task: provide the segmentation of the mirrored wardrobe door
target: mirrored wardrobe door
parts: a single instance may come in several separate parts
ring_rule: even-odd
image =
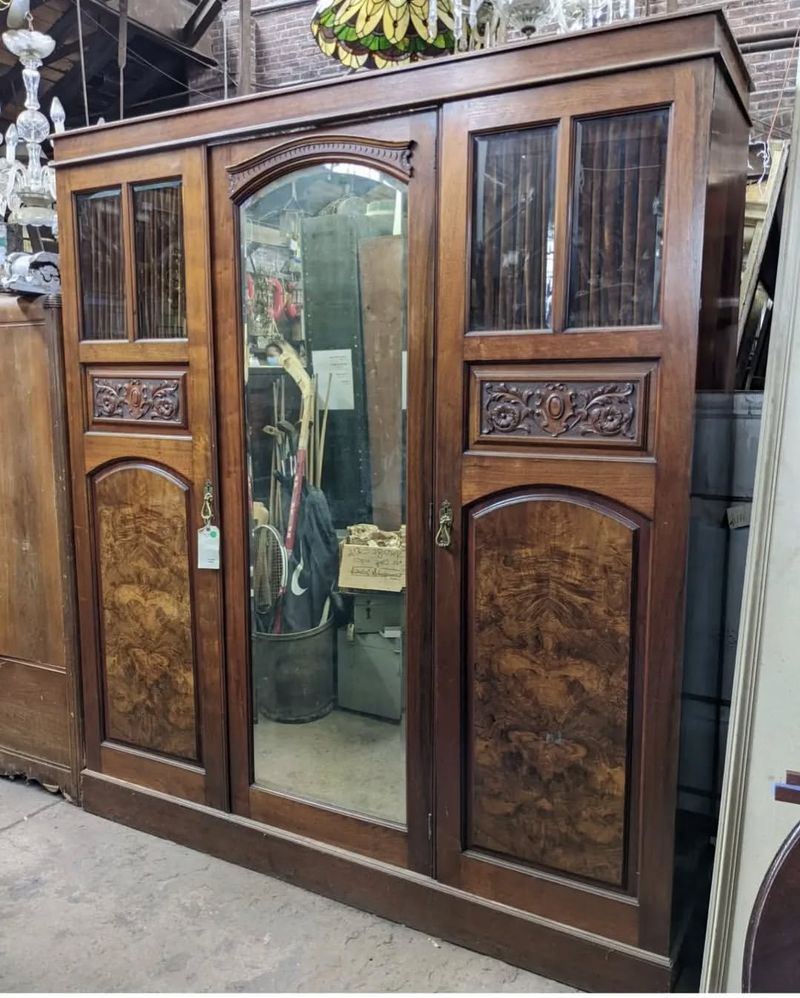
[[[282,175],[250,196],[240,207],[241,259],[249,504],[251,515],[251,651],[255,785],[341,810],[406,825],[404,700],[405,482],[406,478],[404,370],[407,353],[407,191],[404,183],[367,165],[330,161]]]
[[[429,218],[423,208],[435,195],[430,183],[421,190],[419,177],[433,170],[431,132],[405,121],[374,129],[380,136],[307,137],[247,156],[229,166],[235,209],[233,232],[238,266],[236,350],[241,362],[237,402],[241,424],[241,502],[244,543],[239,581],[246,618],[244,666],[249,693],[247,728],[249,742],[247,808],[251,816],[402,865],[429,868],[430,785],[427,670],[421,652],[427,640],[429,595],[425,592],[429,474],[430,310],[424,302],[430,286]]]

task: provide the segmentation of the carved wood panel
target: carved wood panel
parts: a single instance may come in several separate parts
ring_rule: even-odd
[[[408,180],[412,175],[411,162],[414,142],[381,140],[366,137],[328,136],[301,136],[301,137],[271,148],[245,160],[228,167],[230,197],[238,203],[292,164],[309,165],[324,161],[361,163],[386,172],[403,181]]]
[[[616,365],[596,364],[573,367],[568,365],[533,367],[489,367],[476,365],[472,370],[470,446],[530,444],[552,446],[607,447],[640,450],[647,448],[652,364],[625,363]]]
[[[625,872],[632,613],[637,524],[601,504],[566,492],[519,494],[477,507],[469,519],[469,601],[468,605],[470,740],[467,835],[468,846],[618,886],[623,883]]]
[[[127,462],[99,473],[93,482],[96,560],[102,635],[102,671],[105,699],[105,738],[188,759],[197,759],[194,657],[191,602],[188,488],[184,483],[157,466]]]
[[[89,425],[106,424],[125,424],[125,432],[137,426],[180,429],[187,428],[186,369],[143,370],[95,369],[88,371]]]

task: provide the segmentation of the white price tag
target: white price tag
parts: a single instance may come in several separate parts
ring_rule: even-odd
[[[198,569],[220,570],[220,531],[218,527],[210,525],[201,528],[198,532]]]

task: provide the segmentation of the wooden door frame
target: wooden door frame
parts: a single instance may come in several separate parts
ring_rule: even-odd
[[[764,393],[764,405],[757,460],[747,558],[744,581],[715,858],[700,989],[704,992],[724,992],[741,954],[734,953],[734,923],[739,895],[750,759],[755,723],[756,698],[761,670],[770,664],[762,660],[767,610],[767,589],[772,566],[770,556],[778,513],[776,505],[781,464],[794,438],[786,435],[792,415],[788,393],[789,381],[800,362],[800,224],[800,186],[800,99],[796,98],[792,137],[786,177],[787,195],[783,220],[777,288],[770,340],[770,353]],[[776,849],[784,835],[776,832]]]
[[[211,306],[208,273],[208,205],[205,155],[199,147],[57,171],[61,223],[65,380],[67,396],[81,665],[86,763],[88,769],[216,807],[227,807],[227,786],[222,649],[222,585],[219,573],[196,574],[194,537],[200,524],[201,481],[216,481],[211,343],[207,335]],[[91,495],[93,476],[108,466],[141,463],[166,470],[186,483],[189,578],[191,594],[195,713],[198,759],[191,762],[105,738],[101,632],[102,628]],[[133,245],[132,188],[134,184],[179,178],[182,184],[186,295],[186,338],[136,340],[135,264],[131,254]],[[82,326],[76,197],[82,193],[120,187],[125,307],[125,339],[82,340]],[[179,366],[185,380],[188,420],[173,429],[154,426],[146,433],[134,424],[103,425],[92,420],[87,387],[90,375],[101,376],[109,363],[128,374],[150,370],[159,375],[160,365]]]
[[[423,873],[432,872],[431,812],[432,802],[431,608],[424,582],[431,577],[429,514],[431,498],[434,325],[433,285],[436,207],[436,114],[429,112],[327,127],[323,120],[306,132],[276,133],[266,138],[211,147],[210,152],[214,328],[223,528],[223,564],[225,580],[231,808],[235,813],[376,859]],[[242,394],[244,357],[239,295],[238,205],[232,200],[228,169],[276,147],[302,144],[300,135],[311,141],[322,136],[380,143],[408,138],[413,144],[409,185],[408,298],[409,357],[407,378],[420,401],[414,413],[409,406],[408,466],[421,472],[408,474],[408,564],[417,566],[406,591],[406,644],[407,665],[406,770],[407,820],[405,828],[253,785],[252,758],[250,646],[247,606],[248,566],[245,434]],[[302,158],[289,163],[289,171],[304,167]],[[338,159],[333,148],[327,159]],[[372,165],[381,170],[379,158]]]
[[[443,175],[465,201],[457,206],[443,194],[440,205],[439,286],[450,288],[450,300],[440,304],[439,349],[443,355],[457,358],[460,370],[476,362],[529,363],[534,342],[538,364],[564,359],[566,350],[581,341],[581,361],[607,362],[609,350],[617,360],[658,359],[656,406],[649,445],[640,456],[595,454],[594,460],[568,461],[544,454],[505,458],[503,483],[492,483],[496,456],[453,436],[467,412],[467,389],[453,384],[455,360],[437,369],[437,438],[436,503],[448,498],[456,511],[493,494],[493,489],[526,488],[535,481],[532,462],[538,463],[539,485],[592,488],[589,467],[595,465],[599,483],[604,460],[608,479],[619,483],[603,495],[651,519],[650,564],[660,566],[650,579],[649,601],[669,608],[669,620],[682,620],[683,551],[687,535],[691,431],[697,336],[687,338],[685,330],[698,330],[701,270],[688,259],[684,247],[701,245],[713,80],[713,66],[662,67],[518,92],[513,107],[492,96],[446,106],[441,136]],[[460,598],[464,570],[462,525],[457,511],[451,551],[436,551],[435,675],[437,786],[437,870],[452,884],[560,921],[566,911],[573,925],[662,953],[670,952],[671,877],[662,873],[672,865],[680,680],[681,628],[662,626],[656,616],[646,629],[647,654],[638,658],[643,671],[636,679],[633,739],[642,738],[642,764],[630,773],[635,786],[630,818],[635,890],[619,891],[533,867],[528,873],[530,888],[524,889],[513,879],[522,875],[497,864],[497,883],[490,884],[473,859],[468,883],[463,881],[463,864],[452,859],[461,848],[463,750],[457,762],[453,746],[460,744],[462,654],[454,626],[443,626]],[[565,246],[570,228],[569,194],[573,139],[568,120],[659,107],[671,107],[667,168],[661,317],[658,325],[595,330],[565,329],[567,272]],[[555,207],[556,267],[552,332],[469,332],[467,302],[471,200],[470,136],[550,123],[560,123]],[[681,174],[688,142],[696,149],[698,168],[689,185]],[[656,456],[670,452],[668,474]],[[662,660],[674,663],[669,670],[653,667]],[[579,461],[584,470],[579,483],[574,478]]]

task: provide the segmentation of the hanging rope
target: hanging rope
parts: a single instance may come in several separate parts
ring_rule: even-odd
[[[87,82],[86,75],[85,52],[83,34],[82,15],[81,0],[76,0],[76,4],[80,58],[83,97],[86,125],[90,126]]]

